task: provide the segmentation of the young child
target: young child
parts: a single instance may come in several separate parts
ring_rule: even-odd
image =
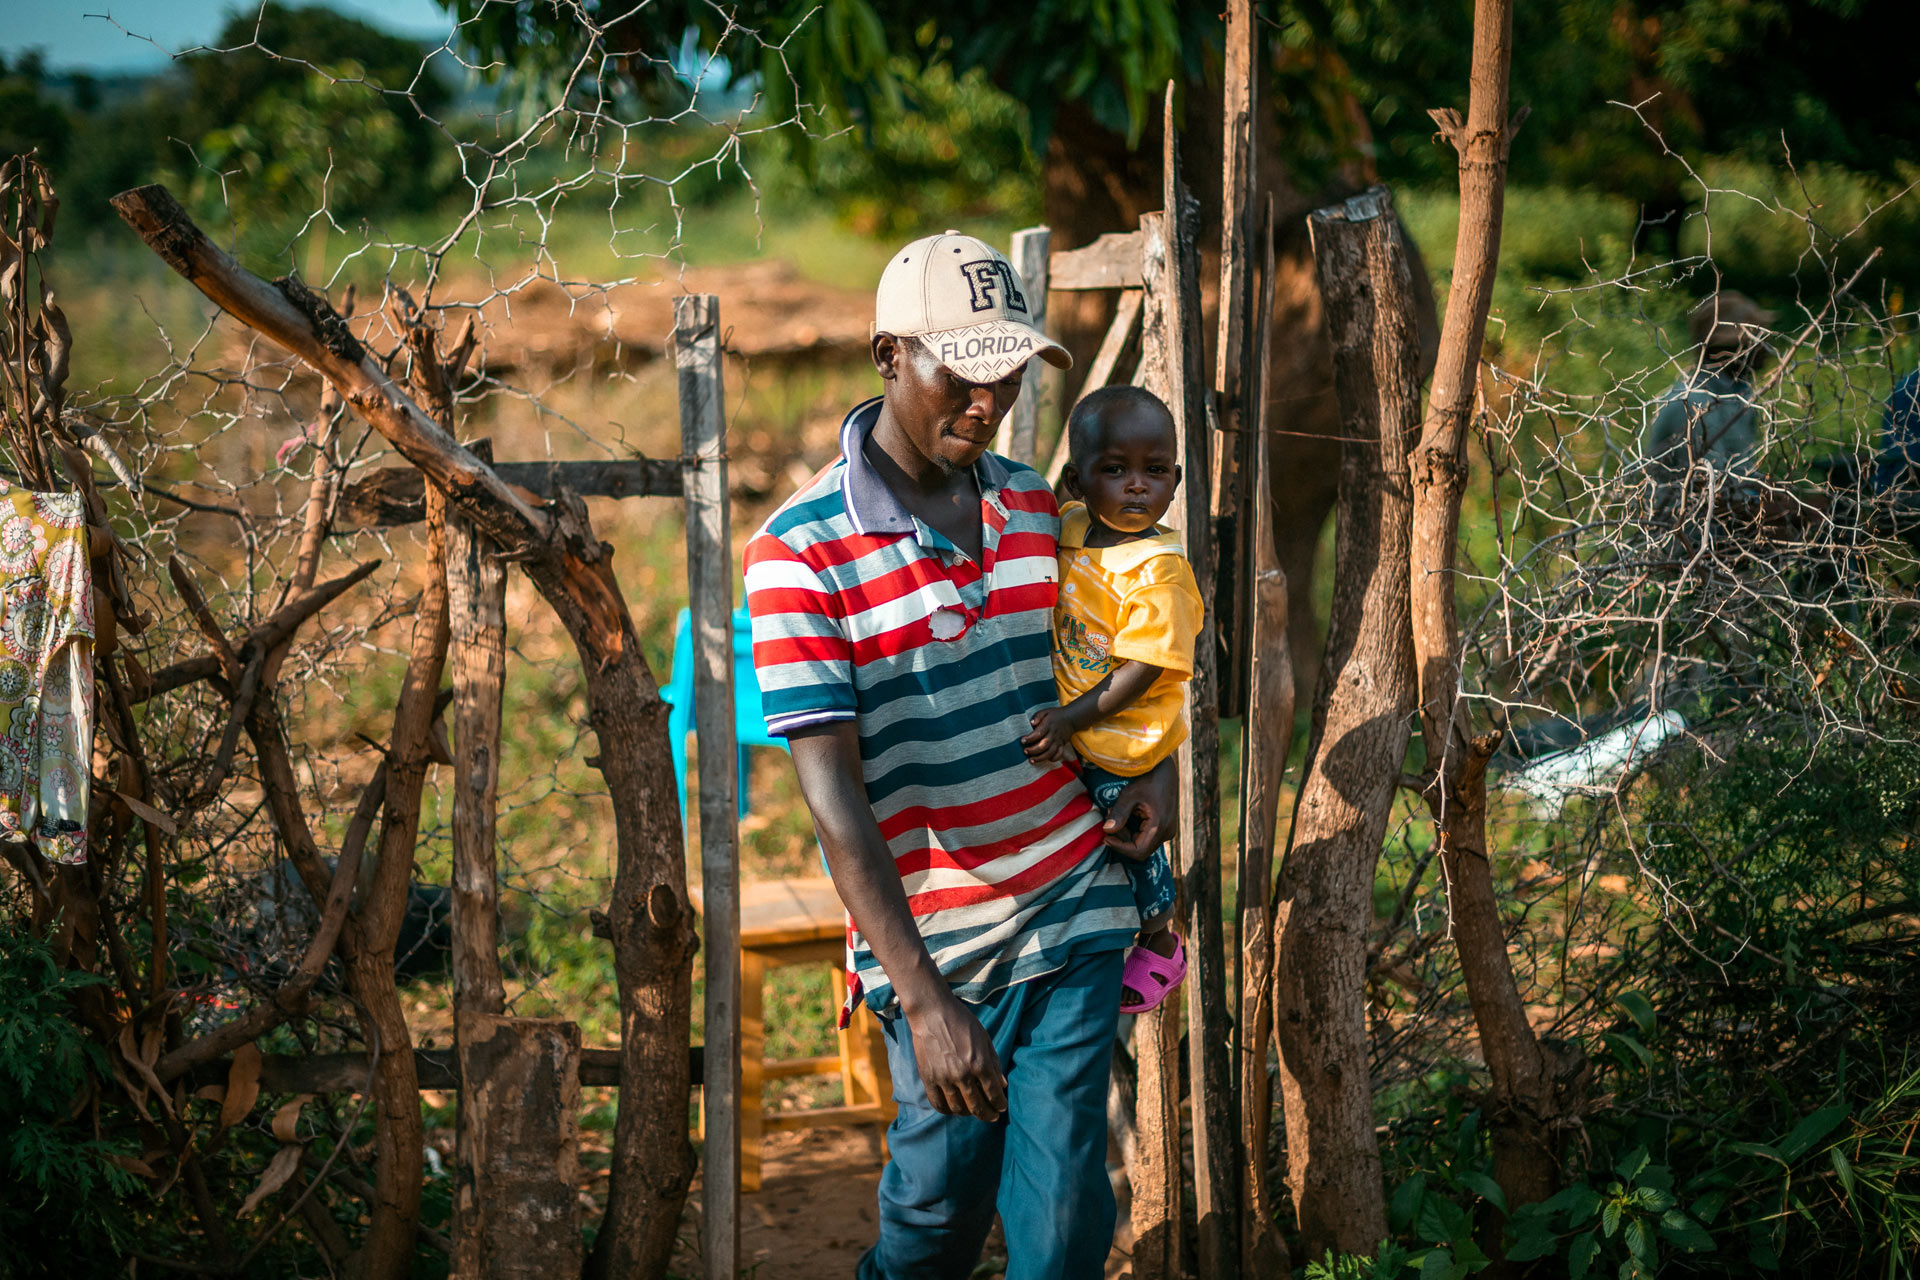
[[[1181,479],[1177,435],[1170,411],[1156,396],[1135,386],[1112,386],[1093,391],[1076,405],[1067,425],[1070,460],[1062,475],[1070,501],[1062,508],[1053,662],[1060,705],[1036,711],[1022,745],[1031,759],[1064,762],[1079,754],[1084,782],[1101,810],[1109,811],[1126,784],[1174,752],[1188,735],[1180,684],[1191,677],[1195,642],[1203,617],[1202,599],[1178,535],[1158,527]],[[1176,889],[1164,847],[1127,865],[1142,920],[1142,931],[1123,968],[1122,1010],[1135,1014],[1157,1007],[1183,979],[1188,968],[1182,940],[1170,927]]]

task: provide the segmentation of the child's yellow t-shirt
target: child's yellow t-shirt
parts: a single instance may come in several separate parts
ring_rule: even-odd
[[[1204,605],[1179,535],[1165,529],[1119,546],[1092,549],[1084,545],[1091,520],[1084,503],[1070,502],[1061,510],[1058,598],[1054,614],[1053,667],[1061,706],[1089,690],[1125,661],[1140,661],[1166,669],[1132,706],[1076,735],[1071,741],[1082,759],[1119,776],[1132,777],[1148,771],[1178,748],[1188,735],[1181,684],[1192,676],[1195,641],[1202,625]]]

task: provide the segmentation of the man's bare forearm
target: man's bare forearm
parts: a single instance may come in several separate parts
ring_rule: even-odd
[[[943,981],[918,931],[890,851],[873,816],[864,786],[855,725],[844,721],[802,729],[790,736],[790,746],[802,792],[811,810],[836,890],[893,986],[907,1014]]]

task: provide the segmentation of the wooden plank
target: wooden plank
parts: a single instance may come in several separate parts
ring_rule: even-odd
[[[738,966],[741,978],[738,1042],[737,1147],[738,1189],[749,1192],[759,1191],[761,1184],[761,1150],[764,1127],[765,1036],[763,998],[766,962],[759,952],[742,952]],[[711,1128],[714,1110],[703,1106],[703,1113],[708,1119],[705,1148],[711,1160],[716,1139]]]
[[[1248,652],[1251,665],[1246,713],[1242,721],[1241,838],[1237,885],[1240,997],[1237,1038],[1239,1072],[1241,1150],[1246,1153],[1241,1184],[1243,1278],[1290,1274],[1290,1259],[1274,1220],[1267,1156],[1272,1108],[1268,1058],[1273,1018],[1272,874],[1280,789],[1290,751],[1294,717],[1293,668],[1287,634],[1287,581],[1273,539],[1266,387],[1275,289],[1273,198],[1265,196],[1262,232],[1263,267],[1254,327],[1257,356],[1248,378],[1255,450],[1246,485],[1253,568]]]
[[[1156,389],[1173,412],[1183,443],[1184,480],[1169,515],[1185,532],[1186,549],[1207,610],[1196,644],[1194,673],[1184,687],[1190,735],[1178,754],[1181,780],[1180,848],[1188,923],[1188,1045],[1200,1275],[1205,1280],[1238,1276],[1238,1117],[1225,990],[1219,814],[1216,621],[1213,594],[1215,553],[1212,534],[1212,441],[1200,371],[1203,360],[1197,243],[1198,206],[1180,179],[1173,90],[1169,84],[1164,106],[1163,188],[1166,201],[1164,253],[1144,255],[1143,276],[1149,302],[1148,321],[1157,323]]]
[[[814,1057],[766,1061],[763,1066],[763,1079],[773,1079],[842,1074],[843,1068],[843,1059],[840,1053]]]
[[[456,1183],[453,1273],[467,1280],[531,1280],[578,1275],[585,1258],[579,1220],[578,1165],[581,1042],[578,1025],[564,1020],[512,1018],[470,1011],[455,1011],[462,1130],[471,1140]]]
[[[369,1059],[363,1052],[307,1055],[264,1055],[260,1078],[262,1090],[269,1093],[353,1094],[363,1092],[368,1085]],[[455,1052],[450,1049],[414,1049],[416,1084],[421,1090],[452,1090],[458,1086]],[[582,1087],[619,1087],[619,1048],[582,1049],[577,1070]],[[227,1082],[233,1061],[224,1057],[195,1067],[185,1076],[191,1088]],[[698,1085],[703,1075],[703,1047],[692,1046],[689,1056],[688,1088]]]
[[[1226,10],[1221,253],[1214,395],[1221,433],[1216,445],[1213,510],[1224,526],[1218,582],[1223,591],[1218,611],[1226,658],[1220,677],[1219,715],[1236,718],[1244,712],[1249,670],[1252,493],[1246,483],[1251,466],[1252,425],[1259,408],[1252,400],[1255,341],[1249,314],[1254,304],[1254,191],[1257,169],[1252,142],[1258,101],[1259,40],[1251,0],[1229,0]]]
[[[763,1122],[766,1133],[825,1127],[836,1127],[887,1122],[891,1119],[879,1105],[862,1105],[816,1108],[804,1110],[771,1113],[764,1116]]]
[[[635,458],[624,460],[499,463],[493,469],[502,479],[544,501],[564,486],[585,497],[681,497],[683,489],[681,460]],[[412,466],[376,469],[349,483],[340,495],[335,525],[339,529],[389,527],[416,523],[424,519],[424,484],[420,472]]]
[[[705,962],[705,1099],[707,1120],[702,1219],[703,1264],[708,1280],[733,1280],[739,1269],[741,986],[737,834],[738,751],[734,718],[733,655],[733,566],[726,461],[719,304],[714,294],[677,297],[673,338],[681,421],[689,596],[693,637],[695,724],[699,747],[698,778]]]
[[[1139,288],[1142,283],[1142,264],[1145,241],[1139,232],[1107,233],[1092,244],[1081,248],[1052,254],[1049,263],[1049,287],[1054,290],[1081,290]]]
[[[1028,361],[1021,394],[1001,423],[996,438],[995,452],[1029,465],[1034,463],[1037,452],[1037,432],[1044,370],[1048,367],[1043,360],[1035,358]],[[1049,228],[1042,226],[1015,231],[1011,239],[1009,259],[1021,281],[1033,325],[1044,331],[1049,283],[1048,255],[1051,233]]]
[[[492,542],[457,511],[448,515],[446,556],[449,605],[449,657],[453,688],[453,789],[450,878],[453,1000],[456,1011],[497,1014],[506,1012],[501,972],[497,884],[496,814],[505,665],[505,566]],[[469,446],[482,460],[491,461],[491,443],[479,440]]]
[[[1081,389],[1081,396],[1110,384],[1120,363],[1134,346],[1143,303],[1143,290],[1131,288],[1121,291],[1113,318]],[[1064,421],[1047,472],[1048,484],[1057,484],[1069,458],[1069,443]]]

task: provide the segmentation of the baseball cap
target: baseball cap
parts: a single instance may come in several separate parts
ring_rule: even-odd
[[[1034,326],[1024,284],[1008,260],[988,243],[950,229],[942,234],[914,241],[896,253],[885,268],[878,287],[873,332],[921,338],[945,367],[969,383],[997,382],[1036,354],[1059,368],[1072,367],[1068,351]]]

